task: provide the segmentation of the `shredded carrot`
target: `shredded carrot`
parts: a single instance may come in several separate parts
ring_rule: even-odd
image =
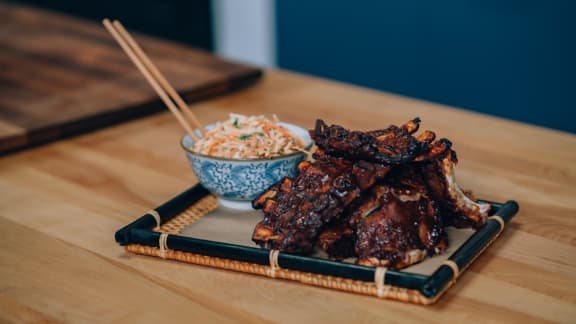
[[[277,116],[273,116],[274,121],[270,120],[264,116],[247,116],[236,114],[230,114],[230,118],[224,122],[220,122],[202,138],[194,144],[193,151],[203,154],[220,157],[238,159],[261,158],[270,158],[297,152],[304,150],[304,141],[299,137],[294,135],[287,129],[278,124]]]

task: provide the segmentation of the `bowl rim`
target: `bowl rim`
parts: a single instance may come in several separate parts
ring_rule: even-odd
[[[238,159],[221,157],[214,156],[198,153],[193,151],[184,144],[184,139],[191,136],[188,134],[184,134],[181,139],[180,142],[181,147],[189,154],[200,157],[210,159],[218,160],[222,161],[239,162],[249,162],[266,161],[270,161],[279,160],[287,158],[305,154],[305,152],[299,151],[284,155],[274,157],[266,158],[242,158]],[[279,122],[282,126],[282,124],[297,128],[307,132],[307,129],[297,125],[285,122]],[[314,144],[311,138],[309,142],[304,148],[305,150],[309,150]],[[213,124],[207,125],[209,126]]]

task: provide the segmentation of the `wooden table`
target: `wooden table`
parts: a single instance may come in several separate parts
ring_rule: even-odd
[[[498,201],[516,199],[522,208],[498,241],[482,255],[438,303],[432,306],[418,306],[210,268],[127,254],[113,241],[113,233],[123,225],[196,183],[178,143],[182,132],[172,116],[166,113],[0,158],[0,320],[13,320],[81,322],[276,322],[461,322],[488,320],[526,323],[544,321],[573,322],[576,318],[576,136],[401,97],[279,71],[268,71],[263,82],[248,90],[195,105],[194,109],[204,124],[225,118],[229,112],[248,114],[276,114],[283,120],[310,127],[317,117],[358,129],[368,129],[401,123],[415,116],[423,118],[423,127],[453,140],[460,159],[457,175],[463,187],[474,189],[477,196]]]
[[[47,142],[92,130],[140,116],[148,115],[164,109],[158,97],[128,57],[101,24],[35,8],[0,1],[0,154]],[[260,76],[260,71],[255,68],[219,59],[210,53],[178,44],[135,33],[134,37],[180,94],[190,102],[230,92],[254,83]]]

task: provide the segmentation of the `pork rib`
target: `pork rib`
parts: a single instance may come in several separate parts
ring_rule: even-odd
[[[383,182],[374,186],[369,194],[350,219],[350,226],[355,229],[357,237],[355,251],[358,256],[358,264],[370,266],[382,266],[399,269],[410,265],[419,262],[428,255],[434,255],[442,252],[448,244],[443,222],[436,202],[427,196],[427,188],[417,168],[407,165],[393,170]]]
[[[392,125],[385,129],[366,132],[354,131],[350,131],[339,125],[333,125],[329,126],[321,119],[317,119],[315,128],[310,133],[317,146],[323,150],[328,154],[343,157],[352,160],[363,160],[377,163],[392,164],[399,164],[409,162],[421,153],[422,145],[412,134],[418,130],[420,121],[418,117],[400,127]]]
[[[321,233],[318,239],[318,244],[322,250],[326,252],[331,259],[340,260],[352,257],[356,257],[355,249],[356,239],[356,232],[348,223],[348,219],[344,218],[332,224],[329,224]]]
[[[466,192],[460,187],[456,181],[454,169],[457,162],[456,152],[448,149],[441,158],[431,160],[426,163],[422,164],[421,171],[428,186],[430,197],[439,202],[440,208],[447,226],[451,225],[459,228],[466,227],[480,228],[484,225],[487,219],[491,206],[490,204],[476,202],[470,192]]]
[[[471,226],[478,228],[486,222],[491,205],[475,202],[471,194],[463,191],[455,181],[454,168],[457,160],[450,141],[446,139],[436,140],[436,134],[428,130],[415,137],[420,121],[416,118],[399,127],[393,125],[383,129],[366,132],[350,131],[338,125],[329,126],[321,120],[317,120],[315,129],[310,132],[318,147],[311,162],[304,161],[299,164],[297,175],[292,179],[286,178],[263,193],[253,201],[253,208],[264,210],[264,219],[257,224],[253,234],[253,241],[265,248],[295,253],[309,253],[318,245],[336,260],[357,255],[359,265],[382,266],[399,269],[420,261],[428,255],[434,255],[443,251],[448,245],[447,237],[444,227],[450,225],[461,227]]]
[[[253,241],[265,248],[289,252],[304,253],[310,252],[314,247],[321,230],[329,223],[340,218],[347,207],[359,197],[362,191],[372,186],[378,179],[383,178],[390,169],[389,166],[361,161],[354,162],[338,157],[331,156],[318,149],[313,156],[315,160],[311,162],[305,160],[299,164],[296,176],[292,179],[287,178],[263,193],[253,201],[253,208],[264,210],[264,219],[257,224],[253,234]]]
[[[355,181],[351,171],[353,165],[349,161],[338,158],[333,158],[317,153],[315,162],[304,161],[299,164],[297,176],[293,179],[286,178],[278,185],[265,192],[253,202],[253,207],[257,209],[262,208],[264,212],[264,219],[256,225],[252,238],[256,243],[265,248],[297,253],[307,253],[313,250],[318,236],[324,225],[339,217],[344,209],[348,205],[360,194],[360,190]]]

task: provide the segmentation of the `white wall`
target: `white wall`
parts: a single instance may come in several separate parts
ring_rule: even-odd
[[[214,28],[214,38],[215,50],[218,55],[238,61],[265,67],[275,66],[276,62],[275,44],[275,17],[274,13],[275,1],[271,0],[212,0]]]

